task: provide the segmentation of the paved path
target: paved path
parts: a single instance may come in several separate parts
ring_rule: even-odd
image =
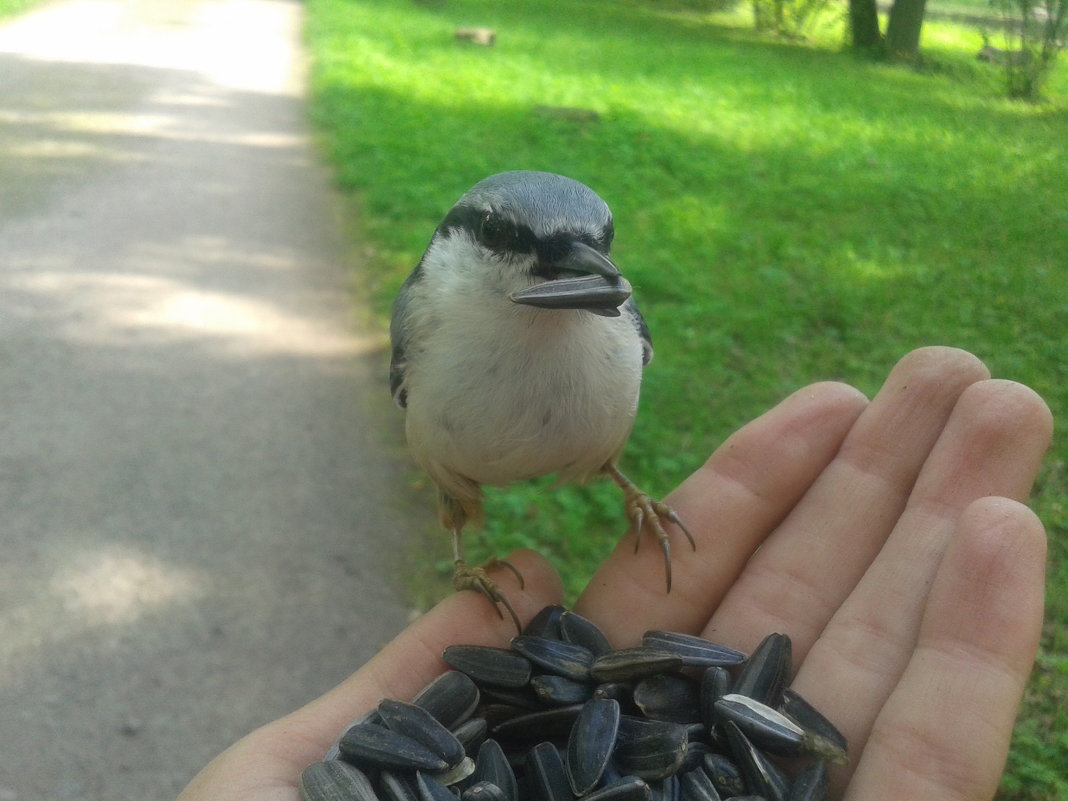
[[[243,733],[322,692],[360,664],[405,623],[404,595],[393,579],[405,531],[433,526],[430,511],[402,496],[409,470],[382,378],[381,339],[358,331],[336,200],[310,149],[301,100],[300,3],[288,0],[69,0],[0,25],[0,801],[169,800],[212,755]]]

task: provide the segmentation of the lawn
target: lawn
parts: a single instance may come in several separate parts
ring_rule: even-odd
[[[0,0],[0,21],[6,17],[12,16],[40,3],[42,0]]]
[[[749,31],[744,15],[704,16],[638,0],[550,0],[524,4],[473,0],[308,0],[307,36],[312,56],[312,114],[339,182],[355,196],[373,256],[362,280],[384,322],[393,296],[443,214],[468,186],[492,172],[518,168],[563,172],[592,186],[612,206],[618,231],[613,254],[634,285],[658,350],[643,387],[642,407],[622,467],[654,494],[665,493],[698,465],[728,433],[799,386],[821,379],[845,379],[871,395],[896,359],[913,347],[937,343],[966,347],[986,360],[996,376],[1027,382],[1044,396],[1061,422],[1068,411],[1068,158],[1068,70],[1061,64],[1045,105],[1023,105],[1000,98],[997,70],[975,60],[981,36],[950,24],[928,24],[920,69],[867,61],[842,51],[838,24],[818,28],[807,44],[765,40]],[[1049,624],[1025,717],[1018,730],[1003,797],[1047,800],[1068,794],[1062,766],[1068,763],[1068,678],[1068,438],[1060,430],[1032,501],[1051,533]],[[573,594],[620,535],[620,502],[614,487],[558,488],[541,482],[489,495],[485,543],[471,542],[471,559],[533,545],[559,565]],[[499,32],[494,48],[460,44],[452,32],[462,25],[489,25]],[[536,109],[547,104],[595,110],[595,122],[544,117]],[[448,538],[435,534],[431,569],[448,570]]]

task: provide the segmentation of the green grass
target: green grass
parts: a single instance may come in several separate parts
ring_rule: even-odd
[[[967,348],[985,359],[997,376],[1026,382],[1044,395],[1060,421],[1068,410],[1068,159],[1064,158],[1068,81],[1063,63],[1049,85],[1054,101],[1040,107],[1001,100],[997,72],[975,61],[980,35],[948,24],[928,24],[921,70],[864,61],[842,51],[839,26],[822,26],[808,45],[763,40],[747,30],[744,9],[722,18],[659,10],[663,4],[600,0],[527,4],[458,0],[436,5],[402,0],[309,0],[308,38],[313,56],[312,111],[341,184],[356,194],[375,255],[364,279],[381,316],[445,210],[474,182],[495,171],[520,168],[561,172],[589,184],[610,203],[617,222],[615,258],[634,285],[658,350],[643,387],[642,407],[622,467],[653,494],[664,493],[695,468],[728,433],[804,383],[841,378],[872,394],[896,359],[913,347],[941,342]],[[1045,651],[1013,753],[1006,799],[1062,798],[1068,789],[1061,766],[1067,762],[1065,699],[1068,605],[1068,440],[1059,432],[1033,500],[1051,535],[1049,614]],[[489,493],[487,547],[472,542],[470,558],[535,545],[560,567],[573,594],[620,535],[620,502],[614,487],[552,488],[548,481]],[[489,24],[499,32],[496,48],[464,46],[452,38],[456,26]],[[539,117],[533,110],[539,103],[597,110],[599,122],[578,123]],[[447,569],[447,543],[441,536],[437,567]]]
[[[42,0],[0,0],[0,20],[12,16],[30,8],[30,7],[41,4]]]

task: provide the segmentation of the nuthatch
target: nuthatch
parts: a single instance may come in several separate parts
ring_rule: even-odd
[[[615,228],[607,203],[585,185],[563,176],[541,172],[513,171],[489,176],[463,195],[438,226],[420,262],[405,281],[394,304],[391,323],[392,354],[390,381],[394,401],[406,411],[406,436],[414,458],[439,489],[439,521],[453,535],[454,587],[479,590],[518,621],[512,607],[483,568],[471,568],[463,559],[461,532],[466,523],[479,524],[483,516],[481,485],[497,486],[554,473],[563,481],[582,482],[605,473],[624,491],[626,510],[637,537],[646,529],[659,540],[671,589],[670,542],[660,520],[666,519],[681,527],[692,547],[695,541],[671,508],[646,496],[616,468],[636,415],[643,369],[653,354],[649,331],[631,295],[631,287],[608,255]]]

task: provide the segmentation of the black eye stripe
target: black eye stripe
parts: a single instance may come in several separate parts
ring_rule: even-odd
[[[565,254],[570,247],[570,242],[581,241],[597,249],[607,253],[613,239],[614,231],[611,217],[600,235],[588,233],[555,234],[545,239],[539,239],[528,226],[517,223],[508,216],[484,209],[463,205],[452,208],[438,228],[443,232],[465,230],[484,246],[493,251],[526,254],[537,253],[541,259],[551,261]]]

